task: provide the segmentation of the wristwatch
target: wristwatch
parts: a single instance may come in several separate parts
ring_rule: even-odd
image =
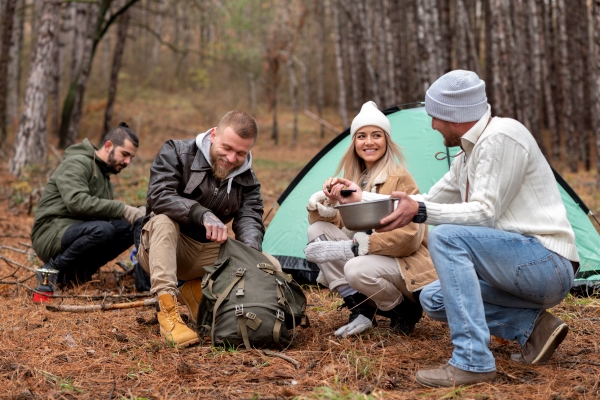
[[[412,222],[419,223],[424,223],[427,219],[427,214],[426,207],[424,202],[418,202],[419,205],[418,210],[414,217],[413,216]]]

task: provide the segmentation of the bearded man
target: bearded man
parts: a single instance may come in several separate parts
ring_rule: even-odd
[[[37,209],[31,234],[32,244],[39,258],[45,262],[44,267],[58,269],[58,274],[53,276],[53,283],[60,285],[87,282],[101,266],[114,259],[133,244],[133,232],[136,221],[140,224],[143,211],[113,198],[113,187],[110,181],[110,175],[117,174],[129,165],[136,153],[139,143],[137,135],[123,122],[104,135],[99,149],[95,148],[87,139],[66,149],[64,159],[51,176],[42,195]]]
[[[143,269],[150,274],[151,290],[158,300],[157,315],[162,336],[181,347],[189,346],[199,341],[197,334],[184,323],[179,313],[177,302],[177,294],[190,310],[191,318],[195,324],[201,295],[201,277],[205,274],[204,266],[213,264],[217,260],[220,246],[228,237],[227,223],[233,220],[232,229],[237,240],[261,252],[264,227],[262,220],[263,208],[259,184],[251,168],[252,158],[250,150],[256,142],[258,133],[256,121],[249,114],[239,111],[231,111],[222,118],[217,127],[188,140],[170,140],[164,143],[152,165],[147,196],[147,212],[141,234],[141,241],[137,256]],[[177,281],[186,281],[179,290]]]

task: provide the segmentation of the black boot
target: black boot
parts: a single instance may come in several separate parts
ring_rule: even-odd
[[[374,317],[376,309],[368,304],[367,303],[367,297],[362,294],[358,292],[354,294],[343,298],[344,302],[341,307],[347,307],[351,312],[348,323],[349,323],[356,319],[359,315],[363,315],[369,319],[375,324]]]
[[[402,302],[396,306],[391,310],[386,311],[378,310],[376,314],[390,318],[390,327],[392,330],[405,335],[410,335],[414,330],[416,323],[422,318],[423,312],[419,299],[420,291],[418,291],[413,293],[415,297],[416,302],[413,302],[405,298],[404,298]]]

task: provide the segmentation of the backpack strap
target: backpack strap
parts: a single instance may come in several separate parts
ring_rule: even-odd
[[[219,295],[217,299],[213,308],[213,318],[211,328],[211,341],[214,346],[215,341],[214,334],[214,327],[215,325],[217,312],[220,306],[236,284],[242,279],[246,270],[245,268],[238,268],[235,274],[235,277],[227,288],[221,293]]]
[[[243,339],[244,345],[247,350],[252,350],[249,341],[248,332],[246,326],[243,308],[243,304],[235,305],[235,314],[237,318],[239,331]]]
[[[279,309],[278,309],[276,313],[276,316],[273,329],[273,339],[276,344],[281,348],[282,347],[279,341],[281,331],[282,323],[285,322],[285,315],[283,311]]]

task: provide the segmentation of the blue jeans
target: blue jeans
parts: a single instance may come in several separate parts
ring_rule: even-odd
[[[424,288],[420,296],[420,301],[427,315],[436,320],[448,322],[454,349],[449,363],[458,368],[473,372],[490,372],[495,370],[495,360],[489,348],[490,334],[508,340],[516,340],[521,346],[525,345],[542,310],[559,304],[568,294],[574,278],[571,262],[547,249],[535,238],[491,228],[453,225],[439,225],[428,234],[428,247],[439,279]]]
[[[134,228],[127,222],[123,220],[115,220],[111,221],[89,221],[71,225],[65,232],[61,240],[62,252],[52,257],[48,264],[59,271],[57,279],[57,284],[66,284],[78,282],[82,283],[90,280],[93,274],[97,272],[99,268],[115,258],[134,244],[133,236]]]

